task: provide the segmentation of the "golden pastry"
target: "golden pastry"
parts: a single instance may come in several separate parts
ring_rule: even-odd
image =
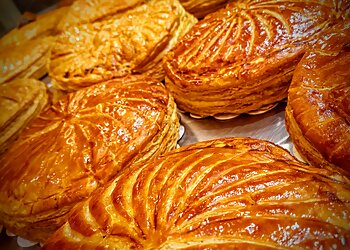
[[[64,31],[72,27],[74,27],[86,23],[91,23],[101,19],[108,18],[112,15],[125,12],[127,10],[141,4],[146,1],[142,0],[118,0],[114,1],[108,0],[88,0],[90,1],[82,0],[75,0],[72,4],[69,10],[57,26],[60,31]]]
[[[329,55],[324,53],[314,52],[307,53],[297,67],[288,94],[288,104],[286,110],[286,126],[295,146],[302,157],[315,166],[323,167],[342,168],[350,177],[350,67],[350,49],[341,51],[338,55]]]
[[[227,5],[228,0],[180,0],[181,4],[183,5],[185,9],[196,17],[201,18],[205,16],[210,13],[214,12],[221,8],[225,7],[226,3]]]
[[[50,234],[63,224],[70,209],[78,202],[84,200],[95,190],[116,176],[119,171],[126,168],[133,163],[142,163],[163,153],[175,148],[178,136],[179,121],[177,116],[175,103],[162,84],[150,78],[138,77],[127,77],[98,84],[64,96],[60,101],[44,112],[25,129],[19,138],[8,150],[0,160],[0,224],[5,226],[10,232],[28,239],[38,241],[45,241]]]
[[[28,123],[38,115],[48,102],[48,98],[46,85],[39,81],[32,79],[17,79],[0,85],[0,111],[1,109],[0,118],[0,153],[4,152],[8,147],[18,136]]]
[[[55,233],[44,245],[43,250],[52,249],[285,249],[290,248],[305,249],[309,247],[346,249],[350,240],[350,181],[335,172],[311,167],[299,162],[283,149],[271,143],[255,139],[243,138],[232,139],[231,138],[204,142],[181,148],[144,165],[134,165],[120,175],[106,187],[92,195],[90,199],[76,207],[68,218],[68,222]]]
[[[166,73],[166,84],[173,95],[180,109],[202,117],[226,113],[238,114],[245,113],[279,101],[287,97],[287,91],[294,69],[310,42],[314,41],[320,31],[326,29],[348,17],[346,2],[322,1],[271,1],[254,0],[250,1],[235,1],[229,4],[223,9],[211,14],[196,24],[164,58],[164,66]]]
[[[13,29],[0,39],[0,50],[4,49],[4,47],[11,46],[16,46],[28,40],[34,39],[40,36],[48,36],[55,35],[57,32],[56,27],[58,23],[63,16],[68,10],[67,6],[61,8],[55,9],[46,13],[36,16],[36,20],[30,23],[19,28]]]
[[[51,59],[49,65],[49,74],[53,82],[54,88],[66,91],[73,91],[94,84],[99,81],[124,76],[130,74],[146,74],[161,80],[165,77],[161,61],[164,54],[168,52],[177,41],[196,21],[194,17],[186,12],[177,0],[152,0],[121,15],[117,15],[107,20],[70,28],[61,34],[58,38],[51,52]]]
[[[3,82],[9,81],[15,78],[34,78],[38,79],[45,75],[47,71],[46,67],[49,56],[49,51],[54,41],[54,37],[50,36],[43,36],[38,38],[20,43],[20,45],[1,50],[0,53],[0,83],[5,83]]]

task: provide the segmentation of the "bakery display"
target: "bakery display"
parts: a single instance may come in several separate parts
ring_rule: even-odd
[[[49,52],[52,45],[55,39],[53,36],[44,36],[34,39],[25,41],[14,47],[7,48],[0,50],[0,84],[17,78],[34,78],[38,79],[45,75],[47,71],[46,67],[49,56]]]
[[[285,249],[290,248],[307,249],[308,247],[346,249],[350,240],[350,181],[335,172],[308,166],[298,161],[283,149],[269,142],[247,138],[229,138],[203,142],[176,150],[146,164],[133,166],[119,176],[105,188],[93,194],[90,199],[75,208],[64,225],[45,243],[43,249],[222,249]]]
[[[194,15],[194,16],[198,18],[202,18],[204,17],[208,14],[216,11],[221,8],[225,7],[226,3],[227,5],[228,0],[180,0],[181,3],[187,11]]]
[[[64,223],[67,214],[75,204],[87,198],[94,190],[103,185],[113,178],[122,170],[134,163],[142,163],[174,148],[177,142],[179,122],[174,101],[160,82],[148,77],[134,76],[103,82],[64,96],[60,101],[46,110],[25,129],[19,138],[8,150],[0,160],[0,224],[5,226],[8,231],[27,239],[42,242],[60,226]]]
[[[70,92],[96,83],[103,80],[120,77],[130,74],[147,74],[162,81],[164,74],[161,61],[164,54],[169,51],[181,36],[193,25],[196,20],[192,15],[188,14],[177,0],[152,0],[145,4],[132,9],[121,15],[112,16],[107,20],[74,27],[62,33],[58,38],[52,50],[49,66],[49,75],[52,79],[54,88]]]
[[[21,27],[14,28],[0,39],[0,50],[5,49],[10,49],[7,47],[11,46],[13,48],[23,42],[43,36],[51,36],[57,34],[56,26],[61,19],[68,10],[67,6],[62,8],[54,9],[45,13],[36,16],[35,20]]]
[[[286,110],[286,126],[296,148],[301,156],[307,161],[316,166],[327,168],[341,168],[350,176],[350,102],[350,48],[345,48],[340,53],[335,55],[316,52],[310,52],[305,54],[295,71],[288,95],[288,102]]]
[[[0,154],[4,152],[8,147],[18,136],[28,123],[36,117],[44,108],[48,101],[47,89],[44,83],[33,79],[18,79],[0,85]]]
[[[348,18],[347,5],[345,1],[336,2],[330,1],[267,1],[255,0],[253,1],[235,1],[229,4],[223,9],[209,15],[194,26],[164,58],[164,66],[166,73],[166,85],[173,95],[180,109],[200,117],[213,116],[219,114],[238,114],[250,112],[279,101],[287,97],[287,91],[295,68],[308,46],[317,39],[319,32],[326,30]]]
[[[141,4],[147,0],[118,0],[114,1],[106,0],[88,0],[90,1],[82,0],[77,0],[75,1],[66,1],[67,3],[71,2],[72,5],[63,18],[59,23],[57,28],[61,31],[65,31],[71,27],[78,26],[82,24],[95,22],[110,18],[113,15],[119,14],[124,12],[136,6]]]

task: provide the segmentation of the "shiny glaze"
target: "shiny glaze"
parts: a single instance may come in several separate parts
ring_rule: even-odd
[[[229,4],[223,9],[209,15],[194,26],[167,55],[164,61],[168,87],[175,97],[181,109],[196,114],[204,116],[220,113],[240,113],[249,111],[280,100],[286,97],[293,70],[305,51],[306,47],[315,42],[318,34],[347,18],[348,14],[345,10],[347,1],[300,1],[296,0],[272,1],[250,0],[248,1],[235,1]]]
[[[57,231],[46,243],[43,249],[202,249],[258,249],[275,248],[284,249],[294,247],[302,249],[310,248],[327,249],[334,247],[338,249],[346,249],[350,243],[350,182],[337,173],[311,167],[298,162],[286,151],[268,142],[246,138],[231,138],[204,142],[181,148],[145,165],[135,165],[123,173],[102,190],[95,193],[90,199],[74,209],[66,224]]]
[[[42,241],[63,223],[65,216],[73,205],[80,201],[85,199],[98,187],[106,183],[120,171],[134,162],[140,162],[154,157],[175,147],[178,133],[178,120],[173,100],[168,94],[163,85],[150,78],[137,77],[133,78],[128,77],[118,80],[114,80],[89,87],[66,96],[48,110],[44,112],[28,126],[16,142],[0,160],[0,223],[11,231],[25,238]]]
[[[219,9],[224,7],[228,1],[229,0],[180,0],[181,4],[183,5],[185,9],[196,17],[198,18],[202,18],[208,14],[216,11]]]
[[[59,36],[51,52],[51,59],[49,63],[49,74],[53,81],[54,88],[71,91],[94,84],[99,81],[132,74],[140,74],[144,73],[160,80],[164,79],[164,74],[161,63],[163,55],[171,49],[180,36],[184,33],[196,22],[195,18],[186,12],[177,0],[152,0],[143,5],[134,8],[125,12],[112,16],[108,20],[71,27]]]
[[[301,136],[308,141],[316,151],[320,153],[326,162],[316,160],[312,154],[305,149],[300,152],[312,163],[321,167],[326,167],[333,164],[346,170],[350,177],[350,88],[350,50],[344,50],[337,55],[326,54],[319,52],[311,52],[306,54],[300,63],[297,68],[289,91],[288,100],[288,111],[293,118],[300,130],[300,133],[295,131],[291,126],[287,127],[297,147],[305,148],[299,142]],[[288,114],[287,119],[287,123],[292,123]]]

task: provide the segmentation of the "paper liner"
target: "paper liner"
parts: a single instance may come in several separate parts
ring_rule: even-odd
[[[296,158],[300,161],[306,163],[307,163],[302,157],[299,153],[294,145],[293,144],[292,152],[295,157]]]

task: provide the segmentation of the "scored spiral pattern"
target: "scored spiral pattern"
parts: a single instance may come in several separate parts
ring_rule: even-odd
[[[338,174],[311,167],[298,162],[286,151],[268,142],[249,138],[221,139],[196,144],[181,148],[145,165],[135,165],[120,175],[104,189],[97,190],[89,200],[76,207],[65,225],[58,230],[46,243],[43,249],[207,249],[246,249],[250,247],[255,249],[299,247],[303,250],[307,247],[345,249],[350,243],[350,181]]]
[[[312,1],[284,0],[272,1],[248,0],[229,3],[225,8],[209,15],[193,27],[167,55],[164,61],[168,87],[181,109],[202,116],[208,116],[223,113],[233,113],[238,114],[257,109],[265,105],[281,100],[287,96],[287,90],[295,67],[308,46],[315,41],[319,33],[324,31],[349,17],[348,1]]]
[[[70,209],[78,202],[85,199],[97,188],[116,176],[119,171],[126,168],[132,163],[146,161],[172,149],[176,146],[179,125],[174,101],[162,84],[150,78],[136,77],[129,77],[118,80],[114,80],[89,87],[66,96],[53,106],[42,114],[29,125],[18,140],[0,160],[0,221],[9,231],[29,239],[43,241],[61,225]]]

